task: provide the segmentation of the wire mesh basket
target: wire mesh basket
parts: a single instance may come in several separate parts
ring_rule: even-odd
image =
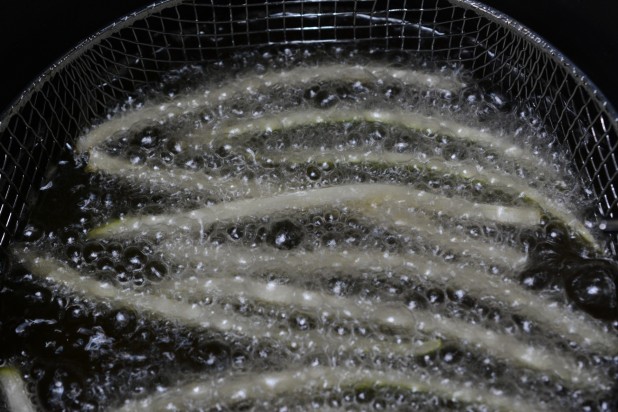
[[[524,27],[477,2],[466,0],[394,0],[379,2],[374,0],[302,1],[293,0],[256,2],[234,1],[167,0],[151,6],[96,34],[59,61],[31,85],[3,116],[0,123],[0,246],[4,247],[23,228],[47,170],[84,129],[104,118],[107,108],[124,100],[141,85],[155,81],[171,69],[191,63],[212,61],[235,51],[269,45],[332,43],[376,47],[386,50],[413,50],[427,54],[434,60],[459,63],[467,67],[476,79],[494,84],[517,101],[535,108],[549,133],[555,134],[568,150],[572,166],[596,201],[597,218],[612,221],[618,215],[618,194],[615,189],[618,173],[618,126],[615,113],[597,89],[570,62]],[[610,235],[610,251],[615,257],[618,244],[615,235]]]

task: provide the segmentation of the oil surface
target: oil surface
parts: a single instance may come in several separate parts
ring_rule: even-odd
[[[110,112],[110,123],[160,105],[179,108],[173,116],[150,115],[124,124],[95,147],[100,153],[125,163],[121,169],[108,165],[91,172],[93,153],[68,153],[58,166],[58,173],[45,186],[37,208],[14,253],[34,252],[52,257],[82,274],[125,290],[205,308],[218,307],[231,319],[243,319],[258,328],[283,331],[300,342],[298,347],[279,340],[189,325],[181,319],[140,311],[111,299],[97,299],[45,281],[14,261],[0,288],[0,361],[20,366],[36,403],[44,410],[103,410],[122,406],[125,399],[141,399],[195,380],[205,382],[313,367],[388,369],[429,380],[441,378],[550,409],[579,410],[611,410],[616,354],[585,348],[537,321],[513,312],[502,296],[482,296],[444,278],[424,276],[383,257],[404,256],[414,262],[429,262],[515,284],[614,337],[617,329],[616,268],[562,220],[543,209],[537,224],[523,225],[461,217],[468,212],[462,202],[457,213],[411,206],[400,211],[391,202],[364,209],[356,203],[327,203],[270,213],[245,207],[232,219],[216,219],[195,228],[163,227],[129,236],[92,236],[92,230],[115,220],[141,215],[174,214],[245,199],[266,198],[292,192],[341,187],[342,198],[349,187],[390,184],[434,196],[522,209],[532,207],[530,199],[504,187],[490,184],[484,173],[513,177],[581,217],[586,206],[555,140],[543,132],[531,110],[519,107],[502,95],[475,84],[461,67],[439,66],[407,53],[383,53],[334,48],[265,50],[238,55],[205,67],[186,67],[165,75],[161,82],[139,92]],[[457,339],[444,330],[411,331],[345,315],[334,306],[316,308],[225,292],[231,281],[251,281],[255,284],[287,286],[348,302],[379,314],[391,309],[431,314],[487,329],[516,340],[576,359],[580,369],[598,376],[603,385],[580,388],[544,372],[520,366]],[[376,385],[331,386],[323,390],[294,392],[270,400],[267,396],[237,400],[215,395],[201,403],[179,396],[169,401],[176,409],[249,410],[306,410],[328,408],[350,410],[494,410],[493,406],[459,401],[443,394]],[[506,156],[500,147],[454,137],[428,127],[411,128],[398,122],[366,121],[377,110],[410,112],[491,133],[498,139],[521,147],[546,162],[537,164]],[[287,81],[264,86],[250,79],[297,69],[319,73],[320,68],[346,66],[414,70],[444,79],[444,86],[411,83],[391,75]],[[421,355],[399,356],[374,350],[368,353],[312,346],[299,337],[311,330],[329,339],[353,339],[400,344],[438,340],[441,346]],[[219,289],[199,292],[182,285],[188,277],[221,281]],[[384,259],[377,269],[371,265],[346,266],[339,257],[364,255]],[[453,169],[425,167],[430,161],[479,171],[470,178]],[[431,230],[405,223],[411,215],[430,223]],[[308,119],[290,127],[276,118]],[[158,181],[138,176],[141,169],[151,178],[159,171]],[[296,267],[284,264],[304,255]],[[183,172],[199,183],[177,178]],[[407,159],[387,161],[392,153]],[[213,90],[226,98],[211,99]],[[341,113],[357,115],[334,120]],[[238,90],[243,81],[253,87]]]

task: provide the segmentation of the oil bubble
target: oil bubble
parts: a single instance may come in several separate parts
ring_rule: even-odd
[[[313,166],[309,166],[308,168],[307,166],[306,174],[309,179],[313,181],[320,179],[321,175],[320,171],[317,167]]]
[[[279,249],[289,250],[294,248],[300,244],[304,236],[302,228],[287,219],[275,223],[271,226],[268,238],[269,243]]]
[[[574,267],[566,282],[566,292],[570,299],[579,307],[597,318],[606,319],[614,319],[618,318],[618,293],[617,289],[618,273],[617,266],[608,262],[601,261]]]

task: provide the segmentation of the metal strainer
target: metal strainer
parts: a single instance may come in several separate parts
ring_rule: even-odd
[[[124,100],[142,84],[156,80],[170,69],[196,62],[207,62],[242,49],[281,44],[350,43],[389,50],[415,50],[427,54],[435,60],[460,63],[469,68],[475,78],[491,83],[516,100],[536,109],[548,132],[556,135],[568,150],[572,165],[595,201],[598,220],[610,222],[605,227],[610,229],[618,214],[618,126],[616,113],[584,75],[559,53],[522,26],[491,9],[471,0],[393,0],[382,2],[373,0],[305,1],[294,0],[254,2],[234,1],[167,0],[151,6],[90,38],[41,76],[0,119],[0,246],[4,247],[24,225],[48,168],[85,128],[102,119],[109,107]],[[616,257],[618,247],[617,237],[613,234],[609,243],[610,252]]]

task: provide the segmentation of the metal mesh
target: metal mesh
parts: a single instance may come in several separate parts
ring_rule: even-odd
[[[475,77],[498,86],[517,100],[531,105],[537,109],[548,131],[554,133],[569,150],[573,166],[598,202],[598,216],[610,219],[618,217],[618,197],[614,182],[618,180],[618,142],[616,116],[598,92],[580,72],[554,50],[516,23],[475,2],[460,0],[406,0],[271,1],[260,3],[231,0],[225,1],[172,0],[157,4],[105,30],[82,44],[37,80],[3,116],[0,125],[0,246],[4,246],[24,225],[47,168],[55,160],[66,145],[72,143],[84,128],[103,118],[107,108],[125,99],[139,86],[155,80],[174,67],[221,58],[238,49],[281,44],[348,43],[391,50],[402,49],[419,51],[438,61],[459,62],[470,68]],[[615,236],[610,244],[615,257],[617,244]]]

